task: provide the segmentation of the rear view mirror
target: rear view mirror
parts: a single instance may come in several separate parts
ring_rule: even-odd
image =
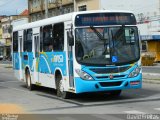
[[[126,43],[132,44],[130,43],[135,43],[135,30],[132,28],[126,28],[125,31],[125,37]]]
[[[69,46],[73,46],[74,44],[74,40],[73,35],[71,31],[69,31],[68,30],[67,35]]]

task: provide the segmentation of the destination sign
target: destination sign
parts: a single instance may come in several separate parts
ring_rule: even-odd
[[[90,14],[80,14],[76,16],[75,22],[75,26],[94,26],[109,25],[134,25],[136,24],[136,20],[134,15],[130,13],[94,13]]]

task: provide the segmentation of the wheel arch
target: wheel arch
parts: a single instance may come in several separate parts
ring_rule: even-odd
[[[25,67],[25,80],[26,82],[26,78],[27,72],[28,70],[31,75],[30,67],[28,65],[26,66]]]
[[[57,77],[61,76],[63,80],[63,74],[60,68],[56,68],[54,73],[55,79],[55,86],[57,90],[57,85],[59,78]]]

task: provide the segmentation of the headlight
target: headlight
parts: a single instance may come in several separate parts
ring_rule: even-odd
[[[137,67],[130,73],[128,77],[130,78],[138,76],[139,72],[140,74],[141,68],[142,67],[137,66],[139,67]]]
[[[76,71],[76,72],[82,79],[87,80],[93,80],[93,78],[87,73],[79,69],[74,70]]]

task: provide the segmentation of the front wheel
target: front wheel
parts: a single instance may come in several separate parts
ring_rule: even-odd
[[[64,87],[62,77],[61,78],[61,79],[57,81],[57,96],[62,98],[65,99],[69,98],[69,92],[65,91],[64,92]]]

